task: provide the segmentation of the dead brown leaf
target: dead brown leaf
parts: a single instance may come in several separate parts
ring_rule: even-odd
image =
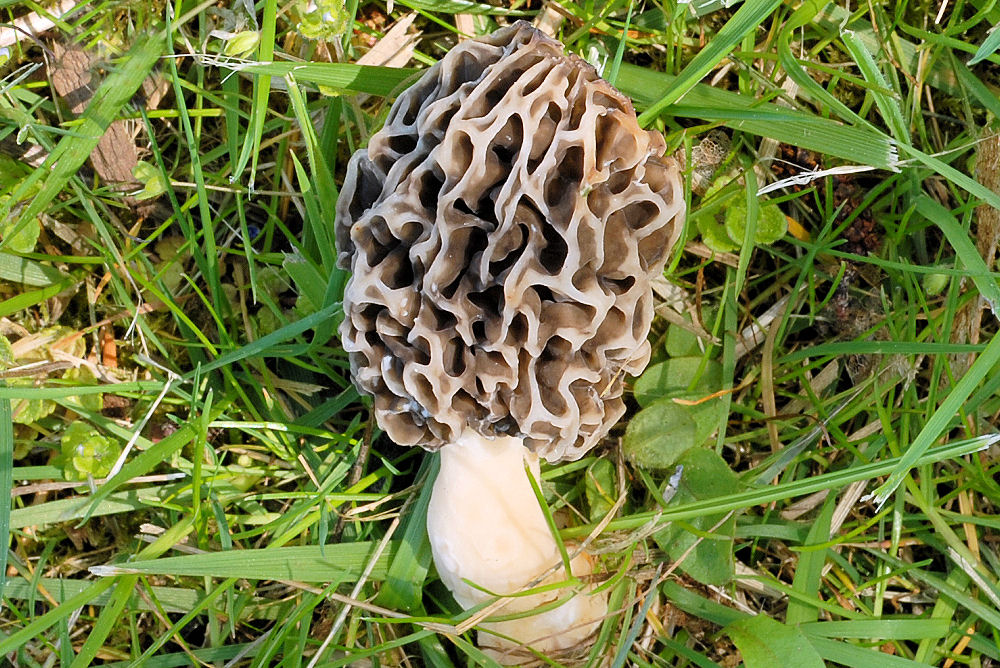
[[[97,57],[75,45],[66,45],[56,42],[53,46],[54,59],[51,64],[50,75],[53,87],[74,116],[79,116],[89,103],[100,82]],[[102,181],[126,191],[135,189],[139,186],[131,173],[139,161],[135,140],[134,124],[122,119],[112,122],[91,155],[92,166]]]

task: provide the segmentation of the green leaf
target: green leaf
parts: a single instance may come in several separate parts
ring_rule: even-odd
[[[301,255],[286,255],[282,265],[295,286],[298,297],[296,304],[296,311],[303,317],[315,312],[323,307],[327,280],[314,265]]]
[[[623,442],[624,453],[635,463],[645,468],[668,468],[686,451],[701,444],[718,429],[724,417],[724,404],[719,400],[705,398],[721,388],[721,366],[717,361],[692,356],[672,358],[649,367],[635,383],[634,396],[643,409],[628,424]],[[688,405],[674,400],[695,402]]]
[[[585,493],[589,510],[589,517],[592,522],[597,522],[604,518],[614,505],[617,493],[616,488],[615,466],[610,460],[602,457],[597,459],[588,467],[585,477]]]
[[[36,398],[21,398],[16,396],[9,397],[12,399],[13,422],[19,424],[31,424],[53,413],[57,407],[55,403],[46,399]],[[16,393],[19,388],[34,389],[35,381],[31,378],[12,378],[7,380],[7,390]]]
[[[705,395],[718,391],[721,387],[722,368],[716,360],[705,360],[701,357],[691,356],[689,357],[675,357],[649,367],[635,382],[634,393],[637,402],[642,406],[648,406],[653,402],[663,398],[686,395],[691,393]]]
[[[347,11],[345,3],[341,0],[318,0],[308,5],[304,2],[300,3],[302,7],[310,7],[312,11],[302,12],[302,19],[296,29],[305,37],[311,39],[321,39],[329,41],[339,40],[351,22],[351,16]]]
[[[686,408],[675,403],[670,399],[663,399],[642,410],[628,423],[622,444],[623,452],[630,461],[643,468],[652,469],[664,469],[672,466],[683,453],[696,445],[696,424],[690,412]]]
[[[874,87],[869,91],[896,141],[910,143],[908,125],[903,117],[898,100],[891,90],[878,65],[862,39],[851,30],[844,30],[840,32],[842,41],[854,60],[866,81]],[[880,60],[884,61],[888,58],[880,53]],[[880,44],[876,50],[880,52],[884,45]]]
[[[62,379],[72,386],[98,386],[98,379],[90,368],[86,366],[69,369],[65,372]],[[99,413],[103,408],[103,393],[91,393],[78,396],[69,396],[65,398],[67,404],[78,407],[93,413]]]
[[[638,512],[610,521],[607,530],[626,530],[641,527],[653,519],[666,521],[699,517],[705,514],[762,505],[778,500],[798,497],[822,490],[840,488],[855,481],[866,480],[886,475],[900,464],[901,458],[893,458],[866,464],[857,464],[841,470],[735,493],[722,495],[712,499],[682,504],[665,510],[661,508],[654,511]],[[948,460],[981,450],[1000,440],[1000,436],[990,435],[950,443],[929,449],[917,461],[917,466]],[[566,538],[576,538],[587,535],[593,526],[583,525],[562,530],[560,534]]]
[[[721,626],[726,626],[740,620],[751,617],[748,613],[735,609],[712,600],[673,580],[667,580],[662,587],[663,593],[678,609]]]
[[[699,339],[694,333],[687,329],[676,324],[672,324],[668,327],[665,339],[665,348],[668,356],[672,358],[700,355],[701,351]],[[684,317],[690,323],[690,317],[685,314]],[[706,320],[712,320],[708,316],[703,314]]]
[[[868,618],[863,619],[802,623],[799,628],[808,636],[842,639],[890,638],[896,640],[914,640],[928,638],[945,638],[951,629],[950,619],[936,618]]]
[[[4,595],[16,600],[29,600],[37,596],[38,588],[44,588],[59,603],[79,594],[91,585],[90,581],[66,578],[40,577],[37,582],[21,577],[12,577],[7,579]],[[149,586],[157,600],[167,613],[186,612],[196,605],[202,594],[195,590],[181,587]],[[129,608],[134,610],[151,611],[157,609],[150,598],[141,596],[133,590]],[[106,592],[88,603],[92,606],[106,606],[111,600],[111,592]]]
[[[702,216],[698,218],[697,225],[698,230],[701,235],[704,242],[710,249],[718,253],[723,253],[732,252],[738,250],[739,246],[728,234],[724,225],[715,220],[714,216]]]
[[[220,63],[220,67],[228,68],[232,70],[275,77],[284,77],[293,72],[296,81],[317,86],[325,86],[344,93],[364,93],[386,97],[401,92],[403,83],[410,79],[414,80],[421,70],[340,63],[314,63],[263,62],[259,63],[239,64]]]
[[[260,41],[260,32],[253,30],[245,30],[232,35],[226,42],[223,52],[225,56],[245,57],[256,48]]]
[[[671,106],[668,111],[675,116],[722,122],[729,128],[757,135],[858,163],[889,169],[898,157],[890,137],[872,129],[847,126],[837,121],[759,101],[752,97],[698,83],[685,97],[683,103]],[[622,63],[616,86],[633,100],[638,108],[648,105],[674,87],[677,77],[627,63]]]
[[[912,660],[905,657],[892,655],[867,648],[861,647],[845,642],[810,636],[810,643],[823,658],[836,664],[853,668],[932,668],[932,664]]]
[[[61,437],[61,449],[64,465],[64,474],[67,479],[85,480],[89,477],[98,478],[107,476],[120,452],[110,439],[98,433],[96,429],[86,422],[78,420],[70,424]]]
[[[0,656],[4,656],[22,646],[27,642],[41,638],[44,631],[60,621],[65,619],[110,588],[116,584],[115,580],[108,579],[91,583],[89,587],[55,607],[46,613],[34,618],[20,629],[1,639],[0,640]]]
[[[764,615],[759,615],[734,622],[725,629],[741,652],[745,668],[774,668],[778,666],[794,666],[798,668],[825,668],[824,662],[806,636],[797,628],[782,624]]]
[[[787,231],[787,220],[779,208],[775,205],[762,205],[759,210],[759,215],[754,236],[754,243],[767,245],[775,242],[782,238]],[[736,198],[727,208],[725,214],[725,230],[734,245],[741,245],[746,231],[747,209],[745,201],[741,198]]]
[[[799,85],[803,96],[825,105],[844,120],[873,132],[879,132],[869,122],[862,118],[809,75],[805,68],[796,57],[791,46],[792,40],[798,38],[801,29],[813,22],[822,9],[830,3],[826,0],[805,0],[792,14],[781,29],[777,42],[777,50],[780,62],[788,76]],[[890,163],[895,155],[888,156]],[[887,168],[890,165],[875,165]],[[862,164],[873,164],[861,160]],[[883,135],[885,140],[890,139]]]
[[[138,580],[137,575],[120,579],[117,583],[108,603],[101,612],[95,624],[90,628],[85,641],[69,668],[85,668],[90,665],[107,638],[117,627],[122,612],[131,599]]]
[[[489,15],[530,16],[534,15],[536,11],[520,10],[514,10],[483,3],[477,3],[470,0],[397,0],[398,4],[402,5],[411,9],[443,13],[451,15],[458,14]]]
[[[4,224],[0,225],[0,240],[7,248],[16,253],[29,253],[33,251],[40,235],[41,225],[37,219],[21,225],[16,224],[14,220],[8,219]]]
[[[145,161],[139,161],[133,169],[132,174],[138,182],[144,184],[144,188],[135,198],[141,200],[154,198],[162,194],[166,191],[167,185],[162,173],[155,165]]]
[[[320,326],[327,319],[331,317],[341,308],[341,304],[332,304],[295,322],[291,323],[252,342],[235,350],[229,352],[203,365],[199,371],[203,374],[213,370],[231,365],[241,360],[250,358],[269,353],[273,355],[273,349],[277,344],[299,335],[312,328]],[[187,376],[193,376],[195,372],[189,372]]]
[[[827,549],[808,549],[799,553],[799,558],[793,579],[793,589],[802,595],[807,601],[794,598],[789,600],[785,621],[791,624],[817,621],[819,609],[811,603],[819,597],[823,569],[826,563]],[[826,499],[818,515],[812,522],[805,542],[805,546],[822,544],[829,541],[832,516],[836,507],[836,495],[830,494]]]
[[[712,585],[721,585],[731,580],[734,574],[733,548],[735,528],[735,516],[729,518],[720,526],[715,526],[726,516],[724,511],[703,516],[692,520],[691,526],[702,532],[711,531],[711,535],[700,537],[675,522],[653,536],[657,543],[674,560],[682,559],[680,569],[700,582]],[[688,451],[678,460],[678,465],[683,467],[679,486],[672,501],[680,504],[709,499],[739,491],[740,483],[725,461],[712,450],[698,448]]]

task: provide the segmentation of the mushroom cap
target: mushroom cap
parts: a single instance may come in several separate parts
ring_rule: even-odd
[[[578,459],[599,441],[623,414],[623,374],[639,374],[650,358],[647,337],[654,310],[649,278],[660,272],[681,230],[685,206],[681,176],[659,133],[640,129],[631,102],[598,75],[594,68],[527,24],[519,21],[482,39],[460,43],[394,102],[384,127],[349,162],[335,222],[339,266],[352,271],[344,296],[345,319],[340,331],[356,386],[373,397],[377,422],[396,443],[436,450],[470,428],[487,437],[509,435],[523,438],[526,446],[549,461]]]

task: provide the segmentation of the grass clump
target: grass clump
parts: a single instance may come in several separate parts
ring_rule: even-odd
[[[652,366],[634,382],[629,414],[596,452],[578,462],[546,468],[541,489],[567,540],[592,535],[615,613],[602,628],[589,665],[709,665],[986,666],[1000,664],[996,419],[1000,409],[1000,345],[996,323],[1000,193],[998,10],[992,2],[902,2],[853,8],[833,3],[514,2],[278,3],[267,0],[253,8],[186,3],[4,5],[4,22],[59,13],[45,38],[11,41],[0,74],[0,484],[0,533],[4,538],[0,654],[16,666],[341,665],[488,665],[432,568],[423,521],[436,459],[384,439],[349,380],[349,364],[336,336],[345,274],[334,265],[333,213],[346,159],[380,127],[394,95],[462,38],[519,18],[549,25],[567,48],[602,68],[685,165],[690,203],[684,239],[660,284]],[[80,99],[58,92],[75,81]]]

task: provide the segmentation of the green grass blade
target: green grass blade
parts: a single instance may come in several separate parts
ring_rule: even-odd
[[[37,595],[37,587],[44,588],[57,603],[61,603],[79,594],[92,584],[92,581],[63,578],[41,577],[34,583],[22,577],[8,578],[4,595],[13,600],[28,600]],[[151,586],[151,590],[167,612],[186,612],[196,605],[200,597],[199,592],[188,588],[160,586]],[[131,610],[151,611],[156,607],[133,591],[128,605]],[[114,592],[105,592],[89,601],[87,605],[106,606],[111,602]]]
[[[989,302],[995,314],[1000,310],[1000,287],[971,240],[968,233],[953,215],[939,203],[926,196],[921,196],[916,201],[916,210],[939,227],[954,250],[962,266],[960,268],[967,277],[971,278],[982,296]]]
[[[116,393],[125,394],[136,392],[157,391],[162,388],[162,383],[155,381],[132,381],[116,384],[77,386],[69,385],[37,388],[29,387],[10,387],[0,386],[0,398],[13,399],[59,399],[67,397],[106,393]]]
[[[178,451],[197,436],[197,426],[189,423],[157,443],[153,444],[125,464],[118,473],[105,483],[92,495],[88,513],[119,487],[135,477],[143,475]],[[228,407],[229,401],[222,401],[212,408],[211,420],[217,418]]]
[[[149,574],[200,577],[239,578],[267,580],[292,580],[304,582],[328,582],[332,580],[349,581],[360,576],[377,546],[375,542],[348,543],[210,552],[189,555],[90,567],[93,573],[103,576],[126,574]],[[373,580],[384,580],[398,547],[398,542],[391,542],[379,557],[369,577]]]
[[[959,187],[993,207],[1000,209],[1000,193],[994,192],[977,181],[933,156],[926,154],[911,146],[900,146],[900,151],[914,158]]]
[[[362,93],[387,97],[400,92],[403,83],[410,79],[414,80],[421,71],[411,69],[336,63],[280,63],[219,63],[220,67],[235,71],[274,77],[284,77],[292,73],[297,81],[318,86],[326,86],[343,93]]]
[[[767,17],[781,4],[780,0],[747,0],[717,33],[714,37],[691,61],[678,75],[673,87],[638,117],[639,125],[647,127],[668,107],[685,96],[703,77],[735,48],[746,35],[756,30]]]
[[[65,273],[54,267],[42,264],[34,260],[18,256],[5,252],[0,252],[0,280],[18,283],[33,287],[46,287],[63,283],[68,278]]]
[[[832,95],[809,75],[793,54],[790,44],[792,39],[797,37],[798,31],[811,23],[822,9],[828,4],[827,0],[806,0],[792,15],[783,27],[779,35],[777,46],[779,61],[786,73],[800,88],[803,95],[823,105],[827,106],[842,119],[852,124],[874,130],[873,126]]]
[[[890,138],[884,134],[865,128],[850,127],[836,121],[767,103],[762,103],[750,97],[698,83],[685,97],[682,103],[671,106],[669,112],[676,116],[723,122],[727,127],[858,163],[888,169],[895,164],[898,156]],[[645,107],[673,88],[677,77],[627,63],[621,63],[616,86],[632,99],[639,109]]]
[[[617,78],[628,39],[628,32],[631,22],[635,3],[634,0],[629,0],[628,11],[615,54],[610,67],[604,73],[604,79],[614,87],[616,84]]]
[[[141,489],[111,493],[94,504],[91,496],[65,498],[12,510],[10,522],[12,528],[20,528],[38,525],[39,526],[85,518],[138,511],[151,506],[163,506],[167,492],[159,488],[139,488]],[[170,495],[176,490],[170,490]]]
[[[28,309],[56,296],[78,284],[75,279],[68,278],[63,281],[37,290],[26,291],[0,302],[0,317],[6,317],[23,310]]]
[[[516,10],[492,6],[488,4],[478,3],[467,0],[397,0],[400,5],[416,10],[420,10],[433,13],[443,13],[448,15],[459,14],[486,15],[522,16],[533,16],[536,12],[527,10]]]
[[[617,652],[611,664],[611,668],[622,668],[626,663],[630,649],[637,638],[646,621],[646,616],[652,606],[653,602],[657,599],[658,593],[655,588],[650,588],[646,596],[642,607],[633,622],[628,631],[619,643]]]
[[[251,166],[247,186],[251,193],[254,188],[255,176],[265,118],[268,108],[271,84],[271,74],[260,73],[254,81],[253,100],[250,119],[242,150],[237,163],[233,166],[232,175],[238,179],[243,173],[249,161]],[[265,0],[263,5],[262,26],[257,56],[261,63],[270,63],[273,58],[276,24],[277,0]]]
[[[926,664],[902,657],[855,646],[844,642],[823,638],[811,637],[809,641],[825,660],[854,668],[932,668],[931,664]]]
[[[813,622],[801,624],[800,628],[808,635],[816,637],[847,639],[889,638],[900,640],[913,640],[945,637],[951,629],[951,625],[947,619],[903,619],[881,618],[871,619]]]
[[[819,595],[823,571],[827,558],[827,551],[824,549],[806,550],[799,552],[792,587],[807,599],[816,599]],[[824,544],[830,540],[831,519],[836,507],[836,495],[830,493],[818,515],[812,523],[804,546]],[[796,599],[789,599],[786,615],[786,623],[793,625],[817,621],[819,612],[815,606],[806,604]]]
[[[779,358],[782,363],[796,362],[803,359],[829,356],[852,355],[953,355],[980,352],[985,349],[986,344],[961,344],[930,342],[889,341],[852,341],[846,342],[824,343],[794,351]]]
[[[7,558],[10,540],[11,516],[11,490],[13,486],[13,463],[14,443],[12,409],[9,399],[0,399],[0,601],[5,595],[5,588],[7,568]]]
[[[1000,47],[1000,29],[995,25],[988,33],[986,38],[974,55],[968,62],[969,67],[984,60],[995,53]]]
[[[977,101],[995,117],[1000,117],[1000,100],[995,93],[988,88],[985,83],[968,68],[956,60],[954,64],[956,75],[963,91],[960,95]]]
[[[432,561],[430,543],[427,536],[426,517],[433,485],[440,463],[440,457],[424,457],[421,467],[424,471],[417,476],[424,481],[419,495],[413,503],[404,522],[401,539],[386,574],[386,582],[379,595],[379,604],[392,609],[413,610],[420,605],[425,581]]]
[[[887,562],[893,567],[905,572],[907,576],[921,581],[937,590],[979,617],[994,628],[1000,628],[1000,610],[973,597],[967,588],[961,589],[952,585],[944,578],[926,571],[914,565],[891,556],[884,552],[869,550],[872,555]]]
[[[902,482],[905,476],[917,461],[957,418],[964,403],[976,388],[1000,363],[1000,336],[994,336],[964,376],[954,385],[946,398],[925,424],[887,480],[872,493],[876,504],[881,506]],[[993,280],[987,267],[970,240],[967,233],[944,207],[927,197],[917,199],[917,211],[935,223],[942,231],[982,295],[990,304],[995,314],[1000,306],[1000,286]]]
[[[207,373],[213,370],[228,366],[238,361],[252,358],[266,354],[275,355],[274,349],[275,345],[297,336],[309,330],[320,326],[342,308],[338,302],[285,326],[238,349],[223,355],[201,367],[201,373]]]
[[[741,652],[744,662],[745,668],[773,668],[773,666],[796,666],[796,668],[824,668],[825,664],[819,654],[804,635],[796,626],[783,624],[765,615],[758,615],[742,619],[726,627],[723,631],[728,634]]]
[[[19,630],[0,640],[0,656],[4,656],[21,647],[26,643],[40,637],[43,632],[62,620],[68,617],[81,607],[87,604],[115,584],[116,580],[110,578],[91,583],[85,590],[70,598],[48,612],[37,617],[25,625]]]
[[[904,478],[930,448],[933,443],[959,418],[962,406],[971,393],[987,375],[991,373],[1000,361],[1000,335],[996,335],[964,376],[953,386],[952,390],[920,431],[903,456],[892,470],[887,480],[872,493],[871,497],[880,508],[902,482]]]
[[[104,607],[82,646],[69,668],[85,668],[90,665],[106,639],[120,621],[122,613],[126,605],[132,599],[133,591],[139,576],[127,576],[118,579],[116,587],[107,606]]]
[[[899,142],[910,143],[908,126],[903,117],[900,107],[874,58],[860,39],[853,31],[846,30],[841,32],[841,38],[845,46],[855,61],[866,81],[876,86],[870,92],[874,99],[894,138]]]

